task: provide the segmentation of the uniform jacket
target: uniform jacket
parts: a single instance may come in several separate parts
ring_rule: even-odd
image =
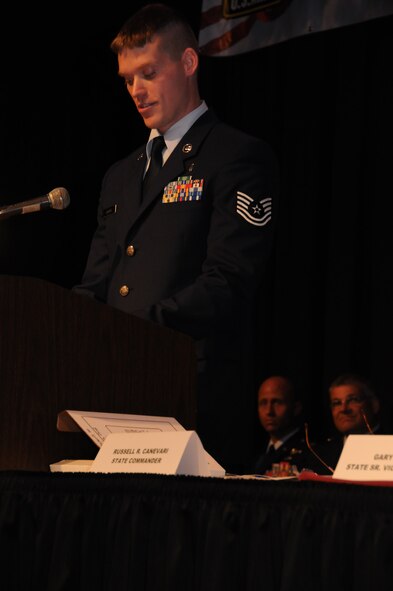
[[[252,357],[252,336],[256,321],[255,295],[271,252],[274,227],[277,213],[278,173],[276,160],[270,147],[260,139],[254,138],[219,121],[211,111],[207,111],[194,124],[175,148],[141,202],[141,187],[146,160],[145,147],[141,147],[109,169],[103,180],[98,211],[98,221],[81,284],[74,289],[124,311],[188,334],[195,340],[199,367],[198,432],[206,448],[218,461],[229,463],[242,446],[233,429],[243,430],[241,420],[247,408],[253,417],[254,392],[245,391],[251,375],[249,363]]]
[[[314,462],[312,455],[309,450],[306,443],[303,429],[301,428],[290,437],[276,450],[271,453],[264,451],[256,457],[251,466],[251,472],[257,474],[264,474],[272,469],[272,465],[285,461],[296,467],[299,472],[303,469],[312,469]]]
[[[344,437],[338,433],[328,438],[315,447],[315,449],[322,460],[332,469],[330,470],[320,462],[319,466],[314,470],[319,474],[332,474],[332,470],[334,471],[340,458],[344,445]],[[389,432],[379,425],[374,431],[375,434],[386,434]]]

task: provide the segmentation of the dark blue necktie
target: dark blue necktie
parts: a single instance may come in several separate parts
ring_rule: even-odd
[[[162,167],[162,151],[166,146],[164,138],[161,134],[160,136],[155,137],[152,144],[150,165],[145,174],[143,182],[143,194],[146,194],[149,186],[152,182]]]

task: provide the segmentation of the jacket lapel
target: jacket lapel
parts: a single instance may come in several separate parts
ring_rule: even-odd
[[[145,194],[142,202],[142,189],[143,175],[146,163],[146,155],[145,146],[136,152],[135,158],[130,167],[129,173],[124,180],[123,193],[125,197],[122,206],[122,213],[120,217],[118,239],[119,248],[122,248],[123,242],[151,205],[158,200],[162,200],[164,189],[168,183],[174,181],[180,176],[191,175],[194,168],[197,164],[199,151],[204,140],[218,119],[210,110],[199,118],[181,140],[164,165],[154,181],[150,184],[149,192]]]
[[[208,111],[199,118],[181,140],[164,165],[159,173],[151,184],[148,191],[145,195],[137,213],[137,219],[154,202],[158,199],[162,199],[164,189],[169,182],[176,180],[179,176],[191,175],[196,161],[199,150],[205,138],[217,121],[216,115]]]

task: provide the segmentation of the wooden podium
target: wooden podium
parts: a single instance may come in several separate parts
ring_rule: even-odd
[[[99,411],[175,417],[187,430],[196,429],[196,361],[193,340],[188,336],[125,313],[38,278],[0,275],[0,428],[1,432],[0,457],[0,470],[22,470],[49,471],[49,464],[64,459],[93,459],[99,450],[84,433],[64,433],[57,430],[57,414],[63,410]]]

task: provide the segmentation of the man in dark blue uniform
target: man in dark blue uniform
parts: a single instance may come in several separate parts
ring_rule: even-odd
[[[332,420],[335,433],[330,438],[315,447],[319,457],[324,460],[324,465],[320,465],[317,472],[321,474],[329,474],[334,471],[338,462],[348,436],[352,434],[385,434],[389,431],[380,423],[380,402],[370,381],[360,375],[352,373],[345,373],[336,377],[329,386],[329,400]]]
[[[287,466],[288,475],[292,473],[296,474],[303,469],[311,469],[314,465],[313,457],[307,446],[303,421],[303,408],[302,403],[296,392],[292,381],[285,376],[275,375],[264,380],[258,390],[258,418],[263,431],[267,438],[262,443],[262,448],[251,463],[250,468],[251,473],[274,475],[274,467],[278,467],[283,461]]]
[[[236,470],[247,455],[252,438],[253,410],[253,378],[252,367],[256,305],[255,299],[272,246],[273,229],[277,213],[278,176],[276,159],[270,147],[260,139],[252,137],[221,122],[200,98],[197,79],[199,62],[197,42],[194,33],[183,17],[167,6],[155,4],[145,6],[125,23],[110,46],[118,57],[118,72],[150,133],[147,143],[110,168],[103,180],[98,212],[98,222],[81,284],[74,289],[126,312],[188,334],[195,339],[198,361],[198,433],[207,451],[228,470]],[[161,144],[152,157],[152,141],[158,137]],[[150,177],[143,188],[145,173]],[[158,164],[158,174],[151,174]]]

